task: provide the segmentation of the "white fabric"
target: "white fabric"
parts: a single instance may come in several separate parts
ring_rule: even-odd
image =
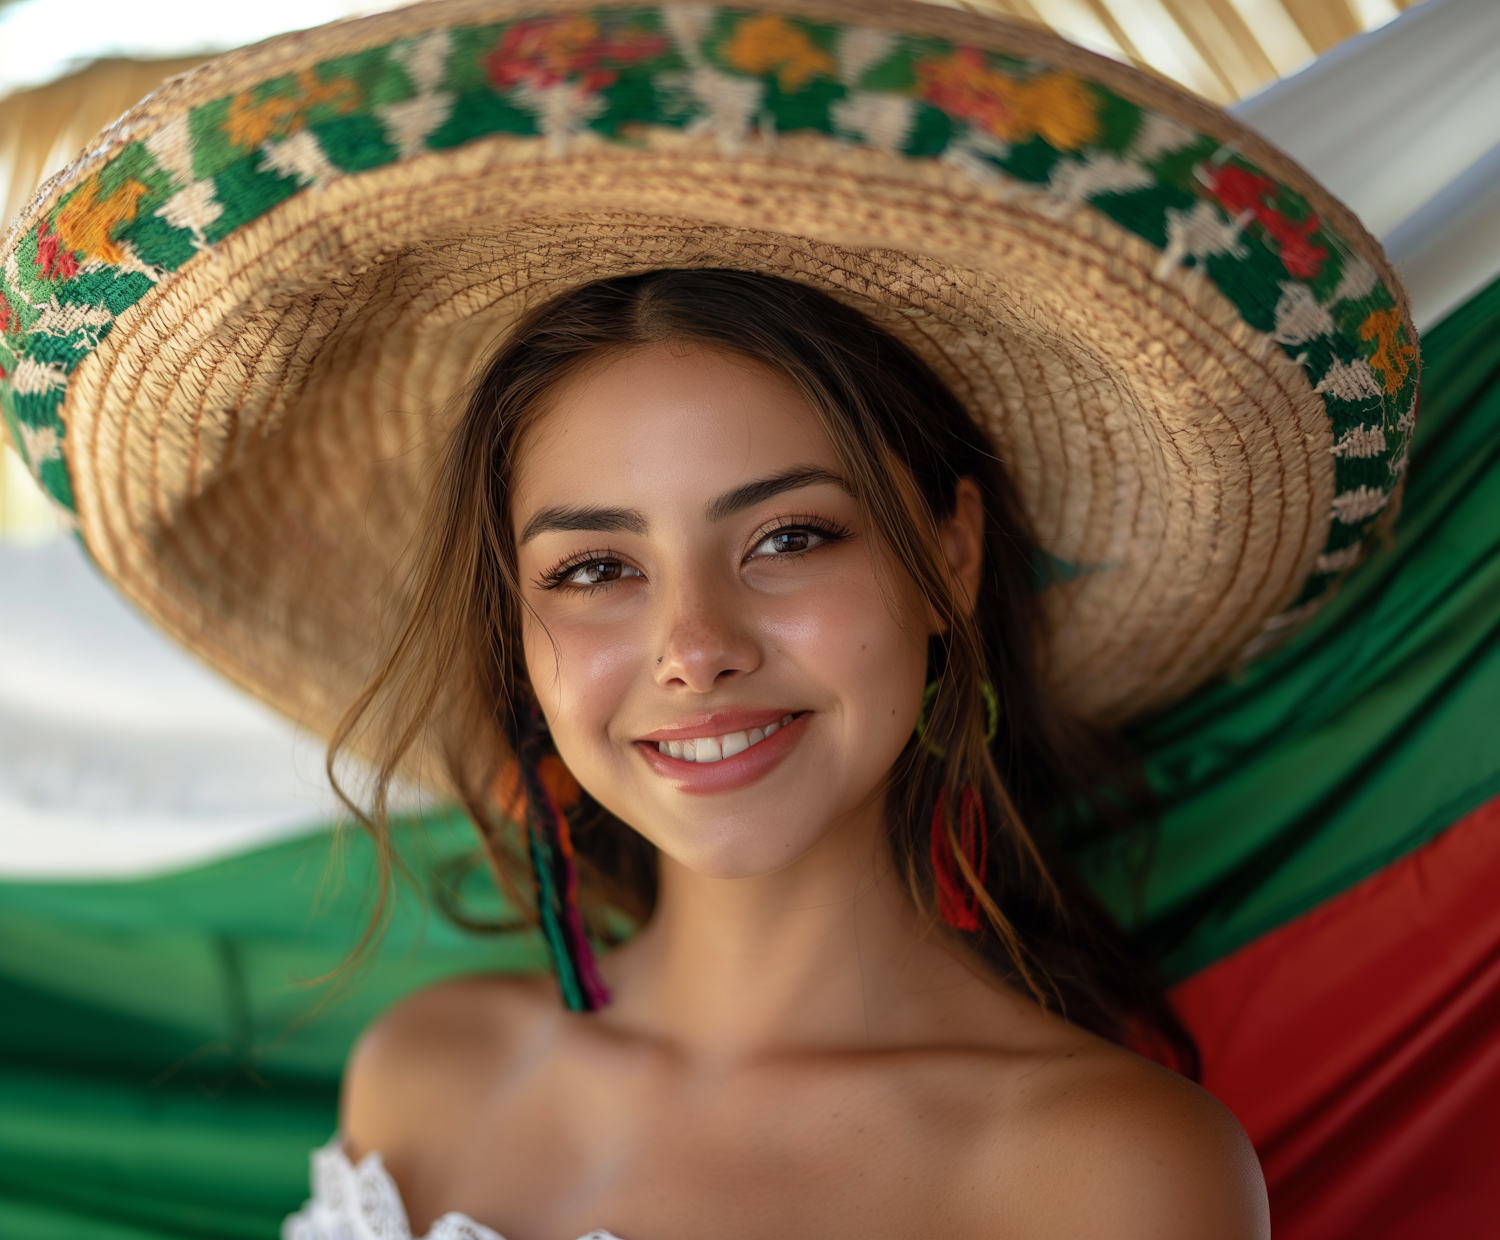
[[[397,1188],[378,1153],[369,1153],[356,1165],[351,1164],[337,1139],[312,1154],[312,1198],[282,1225],[282,1240],[412,1240],[408,1218]],[[459,1213],[448,1213],[437,1220],[422,1240],[505,1240],[499,1234]],[[579,1240],[619,1240],[609,1232],[594,1231]]]
[[[1500,4],[1494,0],[1426,0],[1386,26],[1342,44],[1296,74],[1231,107],[1230,111],[1294,158],[1357,213],[1384,245],[1411,293],[1416,325],[1426,329],[1500,274]]]
[[[195,863],[326,824],[333,813],[332,794],[322,773],[322,747],[182,652],[141,618],[98,576],[73,538],[62,538],[35,546],[0,545],[0,876],[39,879],[132,877]]]

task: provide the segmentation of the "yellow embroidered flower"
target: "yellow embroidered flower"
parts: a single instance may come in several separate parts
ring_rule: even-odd
[[[916,67],[920,94],[950,115],[971,121],[994,136],[1010,143],[1039,135],[1058,150],[1074,151],[1099,137],[1096,97],[1080,79],[1065,73],[1047,73],[1027,81],[994,71],[979,50],[965,47],[945,59],[924,61]]]
[[[721,50],[731,67],[748,74],[761,74],[775,70],[780,88],[785,94],[800,90],[813,77],[820,74],[832,75],[837,71],[833,58],[814,44],[805,31],[793,26],[777,13],[744,19],[736,28],[733,37]]]
[[[96,260],[111,264],[122,263],[127,256],[121,246],[110,239],[110,234],[121,224],[135,220],[139,199],[148,193],[148,187],[130,178],[101,201],[98,177],[86,181],[75,195],[56,215],[55,226],[59,253],[83,253],[85,263]]]
[[[1416,357],[1416,348],[1404,340],[1399,312],[1394,308],[1371,311],[1360,327],[1360,340],[1376,342],[1376,349],[1369,359],[1371,369],[1381,372],[1387,394],[1394,395],[1401,389]]]
[[[257,102],[251,93],[243,92],[233,98],[222,129],[232,145],[252,150],[273,137],[279,138],[297,132],[306,124],[307,113],[318,104],[329,104],[342,114],[354,110],[359,104],[359,88],[351,79],[336,78],[326,82],[320,80],[313,69],[305,69],[298,76],[295,93],[269,96]]]

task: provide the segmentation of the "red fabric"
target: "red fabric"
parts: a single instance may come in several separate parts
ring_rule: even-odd
[[[1266,1173],[1277,1240],[1403,1240],[1500,1235],[1500,798],[1455,824],[1435,841],[1174,988],[1173,998],[1204,1052],[1204,1084],[1236,1112],[1257,1147]]]

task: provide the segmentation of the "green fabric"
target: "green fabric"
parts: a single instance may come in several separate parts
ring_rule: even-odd
[[[1135,729],[1132,739],[1147,761],[1162,810],[1159,839],[1142,882],[1120,849],[1095,841],[1077,852],[1087,876],[1174,979],[1190,974],[1356,882],[1434,835],[1500,790],[1500,440],[1500,283],[1495,283],[1430,331],[1422,343],[1425,371],[1408,487],[1391,540],[1358,569],[1304,632],[1282,650]]]
[[[364,967],[320,987],[307,982],[339,969],[369,921],[373,849],[362,835],[317,834],[181,874],[126,883],[0,884],[0,1236],[44,1240],[140,1240],[146,1237],[271,1237],[307,1194],[308,1153],[334,1132],[338,1078],[357,1030],[395,999],[418,986],[457,973],[541,968],[546,952],[530,933],[490,937],[463,933],[430,907],[434,879],[476,848],[472,829],[454,818],[398,829],[399,854],[414,877],[403,882],[380,948]],[[502,916],[492,886],[475,874],[459,886],[466,914],[488,919]]]
[[[341,987],[304,984],[340,965],[368,919],[372,851],[363,837],[319,834],[181,874],[130,883],[0,884],[0,1236],[41,1240],[269,1239],[306,1194],[307,1152],[334,1132],[338,1073],[359,1027],[400,995],[438,977],[481,969],[538,969],[546,953],[534,934],[486,938],[457,931],[425,898],[436,877],[474,850],[472,830],[450,818],[397,832],[410,874],[378,954]],[[1418,845],[1500,788],[1500,655],[1500,285],[1493,286],[1431,333],[1413,476],[1392,546],[1360,569],[1315,623],[1284,651],[1137,730],[1166,806],[1162,834],[1137,907],[1124,858],[1094,842],[1078,854],[1100,889],[1179,975],[1207,963]],[[493,920],[504,913],[478,874],[461,887],[466,910]]]

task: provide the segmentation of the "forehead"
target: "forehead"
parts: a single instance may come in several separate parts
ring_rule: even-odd
[[[787,376],[748,358],[692,346],[664,344],[644,346],[604,357],[562,382],[519,443],[512,498],[515,517],[523,519],[522,509],[561,502],[646,508],[675,498],[717,495],[745,481],[775,473],[792,465],[817,465],[837,472],[837,456],[813,409]]]

